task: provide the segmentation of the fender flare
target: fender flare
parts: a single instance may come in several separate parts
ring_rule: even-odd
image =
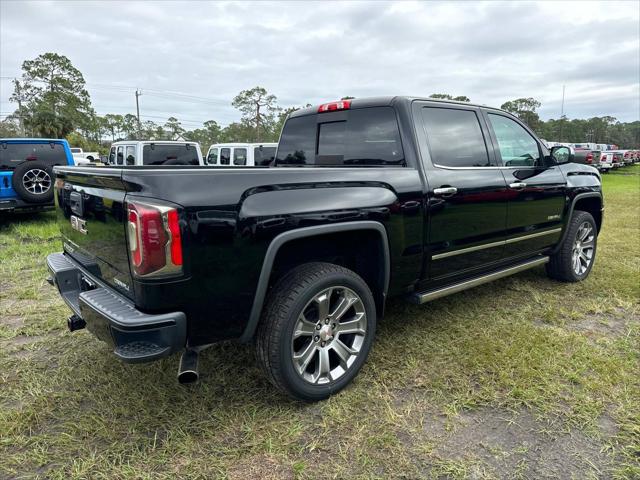
[[[390,257],[387,233],[385,228],[381,223],[374,221],[356,221],[337,224],[323,225],[300,228],[281,233],[274,238],[269,245],[263,263],[249,319],[247,324],[239,340],[244,343],[252,339],[260,319],[275,258],[281,247],[290,241],[302,238],[334,233],[361,230],[374,230],[379,234],[382,242],[384,259],[384,270],[383,299],[386,299],[390,278]]]
[[[602,193],[598,192],[585,192],[579,194],[574,197],[572,201],[566,216],[566,221],[563,230],[561,238],[558,243],[553,249],[552,254],[557,252],[561,247],[565,240],[568,230],[568,224],[573,214],[575,207],[576,203],[580,200],[584,198],[597,197],[600,199],[602,207],[600,208],[604,209]]]

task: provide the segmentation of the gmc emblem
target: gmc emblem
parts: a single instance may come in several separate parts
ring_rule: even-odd
[[[73,215],[71,215],[70,220],[72,228],[76,230],[85,235],[88,233],[86,227],[86,220],[81,219]]]

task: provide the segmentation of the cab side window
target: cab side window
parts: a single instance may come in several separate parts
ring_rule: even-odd
[[[220,164],[223,165],[229,165],[230,163],[230,156],[231,158],[230,148],[222,148],[220,152]]]
[[[247,149],[245,148],[235,148],[233,157],[234,157],[233,161],[234,165],[238,165],[241,166],[246,165],[247,155]]]
[[[129,165],[135,165],[135,147],[133,146],[127,146],[126,149],[126,164]]]
[[[503,165],[509,167],[524,167],[543,166],[543,162],[537,142],[523,127],[513,120],[507,117],[501,115],[489,113],[488,116],[498,142],[500,154],[502,159]]]
[[[207,157],[207,163],[212,165],[216,165],[218,162],[218,148],[214,148],[209,151],[209,153]]]
[[[476,111],[470,110],[435,107],[423,107],[422,112],[423,120],[428,140],[432,162],[437,166],[455,168],[484,167],[491,166],[485,141]]]
[[[117,146],[117,164],[119,165],[123,165],[124,155],[124,148],[123,146],[119,146],[118,148]]]

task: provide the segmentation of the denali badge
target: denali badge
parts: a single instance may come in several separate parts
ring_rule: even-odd
[[[114,277],[113,279],[114,283],[127,291],[129,291],[129,286],[125,283],[118,279]]]
[[[77,217],[73,215],[70,218],[70,220],[72,228],[76,230],[85,235],[88,233],[86,227],[86,221]]]

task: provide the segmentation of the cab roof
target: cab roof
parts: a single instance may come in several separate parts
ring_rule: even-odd
[[[116,145],[147,144],[176,144],[180,145],[187,144],[198,144],[194,141],[181,141],[159,140],[129,140],[131,141],[124,140],[112,142],[112,146]]]
[[[66,139],[39,138],[0,138],[0,142],[26,143],[50,143],[54,142],[61,143],[68,143]]]
[[[278,145],[277,142],[256,142],[248,143],[238,142],[234,143],[233,141],[228,143],[220,143],[212,144],[209,148],[223,148],[227,147],[231,148],[236,147],[257,147],[261,146],[270,147],[274,147]]]
[[[486,108],[494,110],[501,110],[497,108],[479,104],[444,99],[440,99],[418,96],[378,96],[376,97],[367,97],[350,99],[351,104],[350,109],[386,106],[393,106],[395,103],[404,102],[410,103],[417,100],[422,101],[427,101],[437,103],[469,106]],[[318,113],[319,106],[325,104],[321,104],[301,109],[291,113],[290,118]],[[327,103],[339,102],[342,100],[335,100]]]

